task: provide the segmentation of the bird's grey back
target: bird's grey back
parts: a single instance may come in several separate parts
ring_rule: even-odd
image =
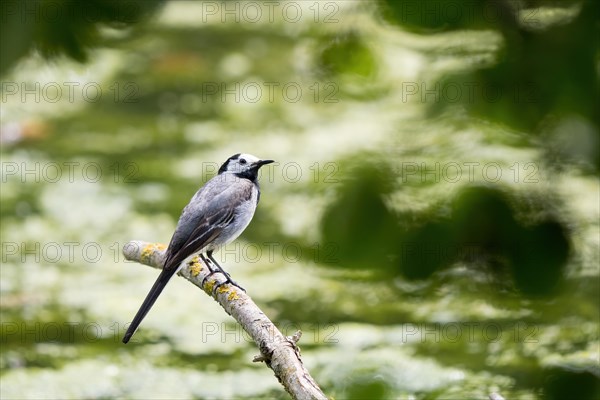
[[[232,215],[240,223],[245,223],[242,229],[246,227],[255,211],[257,201],[251,197],[257,196],[257,188],[254,183],[246,179],[240,178],[232,174],[218,174],[197,191],[183,211],[180,217],[175,231],[169,245],[167,256],[177,253],[186,242],[198,225],[208,218],[219,213],[225,213],[229,210],[250,212],[250,218],[246,221],[239,221],[240,215]],[[236,231],[238,223],[234,223],[229,231]],[[223,232],[223,236],[227,236],[233,232]],[[218,245],[226,243],[214,243]]]

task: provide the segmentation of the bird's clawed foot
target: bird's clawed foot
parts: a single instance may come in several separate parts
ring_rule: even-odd
[[[201,255],[200,257],[209,270],[210,272],[203,278],[202,283],[203,288],[207,279],[211,276],[216,273],[222,273],[226,278],[226,280],[222,282],[217,282],[213,288],[213,291],[217,290],[220,287],[226,284],[231,284],[229,285],[235,286],[244,292],[247,292],[243,287],[233,280],[229,274],[224,270],[220,266],[210,255],[208,259]]]
[[[246,292],[246,290],[236,282],[231,279],[227,274],[225,274],[227,278],[226,279],[224,282],[218,282],[215,286],[215,290],[222,286],[226,284],[229,284],[236,287],[244,292]]]

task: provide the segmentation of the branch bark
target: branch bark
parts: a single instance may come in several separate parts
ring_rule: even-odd
[[[254,362],[264,361],[267,366],[272,369],[276,377],[293,399],[313,399],[326,400],[327,398],[303,364],[300,355],[300,351],[296,343],[301,335],[301,331],[292,337],[287,337],[283,335],[245,292],[234,286],[227,284],[219,286],[226,278],[220,273],[209,275],[210,271],[201,262],[197,255],[178,273],[201,289],[219,303],[226,312],[233,317],[252,338],[258,346],[261,355],[254,357]],[[132,241],[124,246],[123,253],[126,259],[150,266],[160,270],[163,266],[165,246],[161,244],[155,244],[139,241]]]

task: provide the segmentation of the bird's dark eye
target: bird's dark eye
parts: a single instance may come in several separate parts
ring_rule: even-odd
[[[239,163],[243,165],[247,163],[248,162],[244,159],[240,159]]]

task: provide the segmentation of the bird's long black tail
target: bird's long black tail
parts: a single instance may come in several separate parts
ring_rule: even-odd
[[[128,343],[131,338],[142,321],[152,307],[159,296],[170,279],[176,271],[176,268],[168,268],[165,264],[165,267],[150,290],[141,306],[130,325],[123,339],[123,343]]]

